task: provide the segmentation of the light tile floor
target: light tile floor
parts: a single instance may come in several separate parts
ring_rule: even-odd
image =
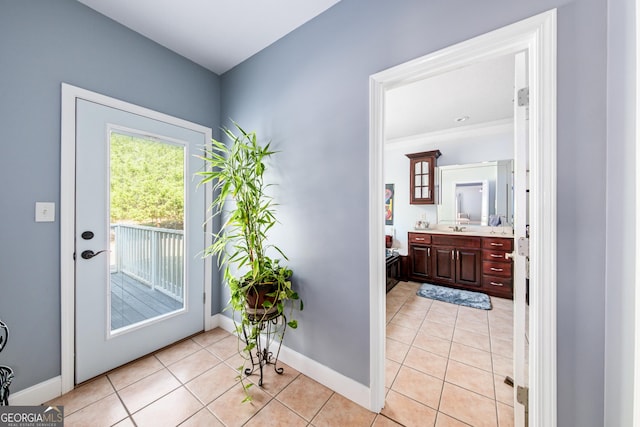
[[[240,365],[235,337],[220,328],[200,334],[110,372],[78,387],[72,392],[46,403],[65,406],[65,426],[246,426],[308,426],[319,427],[368,426],[511,426],[513,417],[512,389],[503,382],[505,374],[512,376],[512,305],[510,300],[492,298],[493,310],[485,311],[429,300],[415,295],[419,284],[401,281],[387,296],[386,405],[380,415],[370,412],[284,364],[284,375],[276,375],[272,369],[267,369],[263,387],[250,387],[253,402],[242,403],[243,392],[236,379],[235,367]],[[258,381],[254,374],[250,381]]]

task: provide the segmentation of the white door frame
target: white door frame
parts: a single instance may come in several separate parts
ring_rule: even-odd
[[[632,415],[633,425],[640,425],[640,269],[637,262],[640,258],[640,150],[637,145],[640,140],[640,0],[635,0],[635,7],[634,30],[635,32],[635,52],[636,56],[635,61],[636,72],[635,81],[635,113],[634,117],[635,129],[635,193],[635,255],[636,259],[635,276],[634,325],[635,329],[633,357],[634,363],[633,392],[633,411]]]
[[[76,99],[82,99],[192,130],[203,134],[203,146],[211,140],[212,132],[209,128],[152,110],[67,84],[61,83],[61,171],[60,227],[61,249],[60,253],[61,283],[61,395],[74,389],[75,366],[75,263],[73,258],[75,241],[75,196],[76,108]],[[205,295],[203,324],[205,330],[211,329],[211,279],[212,275],[211,258],[205,259],[204,286]],[[211,206],[211,186],[203,188],[205,199],[205,206]],[[208,222],[204,231],[207,236],[211,236]],[[207,237],[206,244],[210,244],[210,237]]]
[[[478,61],[526,50],[529,55],[530,104],[529,149],[531,202],[530,207],[531,242],[530,281],[531,285],[529,371],[530,387],[529,402],[530,406],[529,425],[554,427],[557,423],[556,278],[556,69],[556,9],[549,11],[370,76],[370,136],[369,159],[370,189],[369,224],[370,305],[370,409],[377,412],[384,406],[384,394],[385,316],[379,313],[385,313],[385,264],[382,250],[384,239],[384,171],[383,166],[385,91],[409,81],[430,77]]]

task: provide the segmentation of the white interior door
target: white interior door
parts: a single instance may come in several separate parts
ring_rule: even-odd
[[[201,256],[205,243],[205,203],[204,188],[197,191],[197,182],[192,176],[204,165],[196,157],[205,142],[202,133],[155,118],[129,112],[86,100],[76,99],[76,116],[75,303],[75,382],[79,383],[199,331],[204,328],[204,261]]]
[[[528,388],[528,332],[526,292],[527,264],[527,256],[518,253],[518,242],[526,238],[527,233],[526,226],[528,222],[527,172],[528,166],[528,95],[520,91],[528,88],[527,65],[527,55],[524,51],[515,55],[514,133],[515,144],[514,153],[514,236],[515,240],[514,273],[514,335],[513,339],[514,351],[514,404],[515,426],[526,426],[525,406],[517,402],[517,392],[518,386]]]

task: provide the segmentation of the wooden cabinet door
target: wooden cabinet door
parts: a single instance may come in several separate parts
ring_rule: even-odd
[[[437,158],[442,154],[437,150],[424,152],[408,154],[405,155],[410,158],[410,204],[435,204],[435,180],[434,175]]]
[[[455,283],[456,279],[456,274],[455,249],[452,247],[448,247],[432,246],[432,277],[441,282]]]
[[[462,285],[480,287],[481,285],[481,277],[482,273],[481,266],[481,250],[466,249],[456,249],[456,282]]]
[[[427,279],[431,277],[430,258],[430,247],[414,245],[410,245],[410,258],[412,263],[411,268],[411,272],[413,277],[417,280],[423,279]]]

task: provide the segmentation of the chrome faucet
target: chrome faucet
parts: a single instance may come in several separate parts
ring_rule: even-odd
[[[450,226],[449,228],[453,230],[452,231],[457,232],[461,232],[466,228],[464,227],[454,226],[452,227]]]

